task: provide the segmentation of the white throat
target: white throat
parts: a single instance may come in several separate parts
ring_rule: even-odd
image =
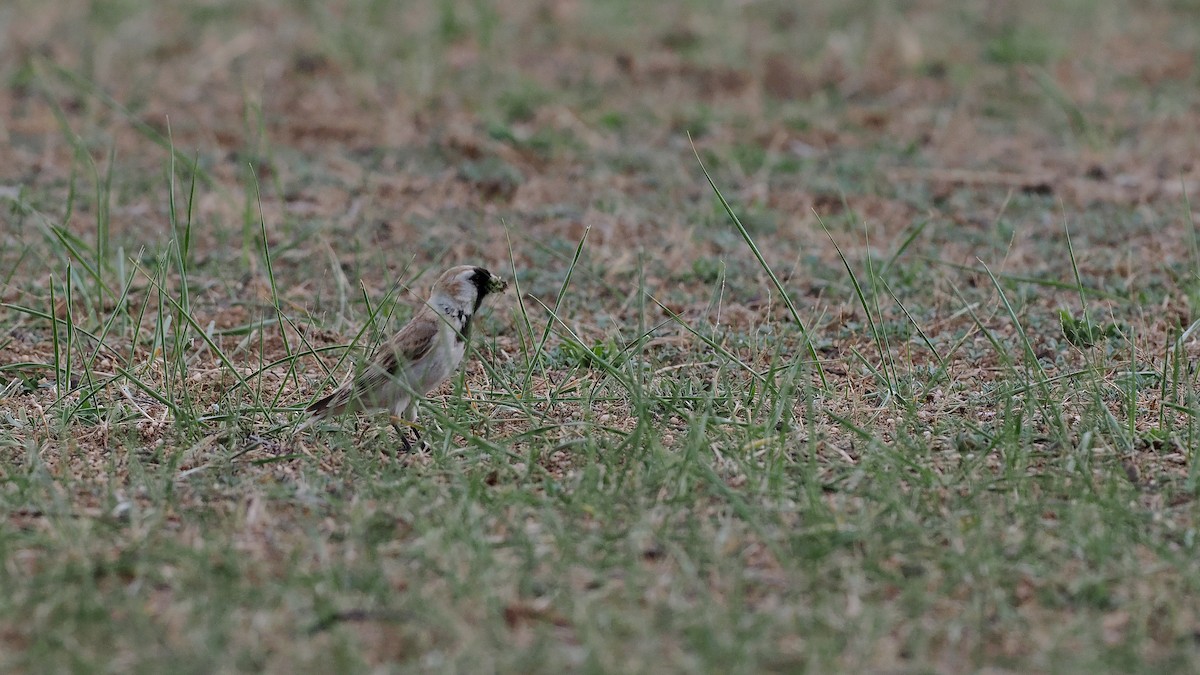
[[[472,314],[472,308],[470,304],[444,294],[438,294],[431,297],[429,303],[431,307],[445,318],[454,329],[460,333],[465,333],[469,325]]]

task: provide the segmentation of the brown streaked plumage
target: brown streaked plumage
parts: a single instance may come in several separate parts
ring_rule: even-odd
[[[416,420],[418,399],[445,381],[457,368],[463,356],[472,318],[488,294],[502,292],[508,285],[504,280],[483,268],[470,266],[458,266],[445,271],[434,284],[428,301],[396,335],[378,349],[368,364],[332,394],[311,404],[306,410],[312,415],[310,422],[360,410],[390,410],[394,417],[407,419],[410,425]],[[405,433],[397,422],[393,421],[406,450],[410,444]]]

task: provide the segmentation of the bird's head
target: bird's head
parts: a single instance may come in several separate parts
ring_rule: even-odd
[[[431,299],[443,298],[472,313],[479,308],[484,298],[491,294],[502,292],[507,288],[507,282],[500,277],[481,267],[464,265],[451,268],[442,273],[433,286]]]

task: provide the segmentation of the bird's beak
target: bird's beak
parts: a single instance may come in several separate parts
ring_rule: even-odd
[[[508,285],[507,281],[500,277],[492,275],[488,283],[488,293],[499,293],[504,291]]]

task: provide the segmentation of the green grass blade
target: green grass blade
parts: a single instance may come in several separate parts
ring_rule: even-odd
[[[760,266],[771,280],[776,290],[782,298],[791,316],[806,344],[806,348],[813,361],[823,388],[828,388],[828,383],[808,331],[788,293],[763,256],[754,240],[721,192],[710,175],[693,143],[692,150],[709,185],[714,192],[726,213],[751,251]]]

